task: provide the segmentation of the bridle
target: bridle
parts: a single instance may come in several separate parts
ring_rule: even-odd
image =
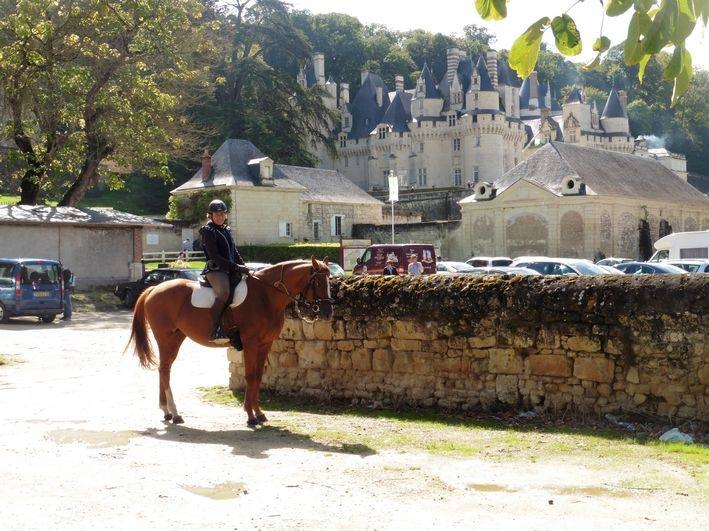
[[[309,323],[313,323],[319,320],[320,306],[323,303],[334,304],[334,299],[330,298],[317,298],[316,285],[319,276],[325,277],[326,283],[329,272],[329,268],[313,269],[305,287],[299,292],[292,294],[284,282],[284,265],[280,265],[280,279],[272,284],[258,277],[251,275],[250,276],[263,284],[272,288],[283,294],[293,302],[296,315],[302,320]],[[301,307],[306,311],[312,313],[315,317],[311,319],[303,315]],[[308,300],[307,295],[312,291],[313,298]]]

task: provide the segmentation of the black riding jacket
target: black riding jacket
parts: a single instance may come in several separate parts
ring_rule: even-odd
[[[244,261],[238,251],[234,240],[232,236],[230,227],[226,226],[217,226],[211,221],[204,226],[200,228],[199,232],[203,250],[207,260],[203,273],[208,273],[214,271],[222,271],[228,274],[233,274],[243,271]]]

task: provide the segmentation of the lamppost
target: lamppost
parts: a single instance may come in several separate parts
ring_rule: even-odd
[[[395,242],[394,215],[394,202],[398,200],[398,191],[399,185],[397,177],[391,169],[388,176],[389,196],[389,200],[391,203],[391,221],[392,229],[391,227],[392,244],[396,243]]]

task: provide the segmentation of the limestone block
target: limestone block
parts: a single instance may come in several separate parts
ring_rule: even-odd
[[[434,358],[426,352],[420,351],[411,352],[411,357],[413,365],[413,372],[418,375],[422,375],[429,376],[435,374]]]
[[[367,339],[362,341],[362,345],[366,348],[371,349],[375,349],[380,348],[379,342],[380,341],[376,340]]]
[[[698,372],[698,378],[700,382],[704,385],[709,385],[709,364],[703,364],[705,365],[701,366]]]
[[[597,388],[597,391],[600,396],[605,397],[609,397],[611,394],[611,387],[607,384],[599,384]]]
[[[495,381],[495,388],[498,400],[503,403],[510,404],[517,404],[519,400],[518,381],[518,377],[515,375],[498,375]]]
[[[639,384],[640,380],[638,371],[637,367],[630,367],[626,375],[626,380],[631,383],[635,384]]]
[[[280,337],[284,339],[299,340],[304,338],[302,327],[302,322],[304,321],[293,319],[285,319],[284,325],[281,331]]]
[[[445,353],[448,347],[446,339],[435,339],[437,340],[423,341],[421,343],[421,349],[428,352],[437,353]]]
[[[585,358],[577,358],[574,363],[573,375],[584,381],[588,381],[606,383],[610,383],[613,379],[615,363],[613,361],[603,357],[589,357]]]
[[[619,356],[623,355],[625,348],[623,341],[619,338],[615,337],[609,337],[606,341],[604,352],[611,355]]]
[[[349,339],[365,339],[365,323],[361,321],[347,321],[345,325],[346,333],[346,337]]]
[[[405,339],[432,340],[438,338],[438,327],[436,323],[430,322],[422,323],[418,321],[406,320],[393,321],[392,331],[392,335],[398,338]]]
[[[315,388],[320,389],[322,381],[322,376],[321,371],[317,370],[308,370],[306,374],[306,386],[310,388]]]
[[[374,371],[383,372],[390,372],[392,368],[394,358],[394,354],[388,349],[375,349],[372,353],[372,367]]]
[[[243,351],[238,351],[232,347],[227,348],[227,358],[229,362],[232,362],[237,365],[243,366]]]
[[[600,351],[600,340],[594,337],[578,336],[573,336],[566,339],[566,347],[570,350],[578,352],[596,352]]]
[[[350,351],[354,350],[355,346],[353,341],[349,340],[341,340],[336,342],[336,348],[340,351]]]
[[[288,352],[283,352],[279,354],[277,358],[277,362],[279,367],[288,368],[294,368],[298,366],[298,356],[294,352],[286,351]]]
[[[308,368],[322,368],[326,367],[326,341],[296,341],[295,345],[295,349],[298,354],[301,367]]]
[[[554,376],[567,377],[572,374],[570,361],[566,356],[550,354],[548,355],[532,355],[527,358],[527,367],[530,374],[544,376]]]
[[[397,337],[393,337],[391,341],[391,348],[396,351],[404,351],[421,350],[421,343],[419,340],[411,339],[401,339]]]
[[[552,330],[545,328],[540,328],[537,333],[536,344],[538,348],[559,348],[560,344],[560,339],[558,333]]]
[[[461,349],[465,347],[467,342],[466,338],[462,336],[453,336],[448,339],[448,345],[450,348]]]
[[[476,336],[468,338],[469,345],[473,348],[487,348],[496,346],[496,338],[493,334],[488,336]]]
[[[535,338],[532,336],[528,330],[518,329],[513,333],[512,338],[512,345],[519,348],[527,348],[533,346],[535,342]]]
[[[311,324],[304,322],[302,326],[305,339],[330,340],[340,340],[345,338],[345,326],[344,321],[337,319],[330,321],[323,321],[319,320]]]
[[[462,351],[456,351],[450,350],[448,355],[436,360],[436,368],[440,371],[451,373],[456,375],[460,375],[462,367]]]
[[[352,351],[351,355],[352,357],[352,365],[355,370],[364,371],[372,371],[372,353],[369,349],[360,348]]]
[[[522,372],[523,366],[522,358],[512,349],[490,349],[489,366],[489,372],[495,374],[518,374]]]
[[[336,350],[331,349],[328,353],[327,357],[328,367],[333,370],[338,370],[342,368],[341,363],[342,353]]]
[[[366,322],[365,327],[365,331],[366,337],[372,339],[376,339],[390,337],[392,334],[392,327],[391,322],[374,319]]]
[[[394,356],[394,360],[392,368],[394,372],[401,373],[413,373],[413,358],[410,352],[397,352]]]

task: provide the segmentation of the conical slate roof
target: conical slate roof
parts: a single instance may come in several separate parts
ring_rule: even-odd
[[[601,118],[613,118],[617,117],[622,118],[628,118],[625,110],[621,104],[616,90],[612,88],[609,94],[607,101],[603,110]]]
[[[487,66],[482,56],[480,56],[477,62],[476,67],[478,71],[479,75],[480,83],[480,91],[494,91],[494,88],[488,72]]]
[[[585,99],[582,93],[579,88],[575,87],[569,94],[565,102],[565,103],[569,104],[576,103],[585,103]]]
[[[432,73],[429,69],[427,63],[424,63],[424,65],[420,75],[424,82],[424,98],[440,98],[441,96],[437,88],[436,87],[436,83],[433,77]]]
[[[409,113],[407,113],[404,103],[402,100],[401,93],[397,93],[385,113],[381,122],[389,125],[394,132],[403,132],[410,131],[407,122],[411,118]]]

